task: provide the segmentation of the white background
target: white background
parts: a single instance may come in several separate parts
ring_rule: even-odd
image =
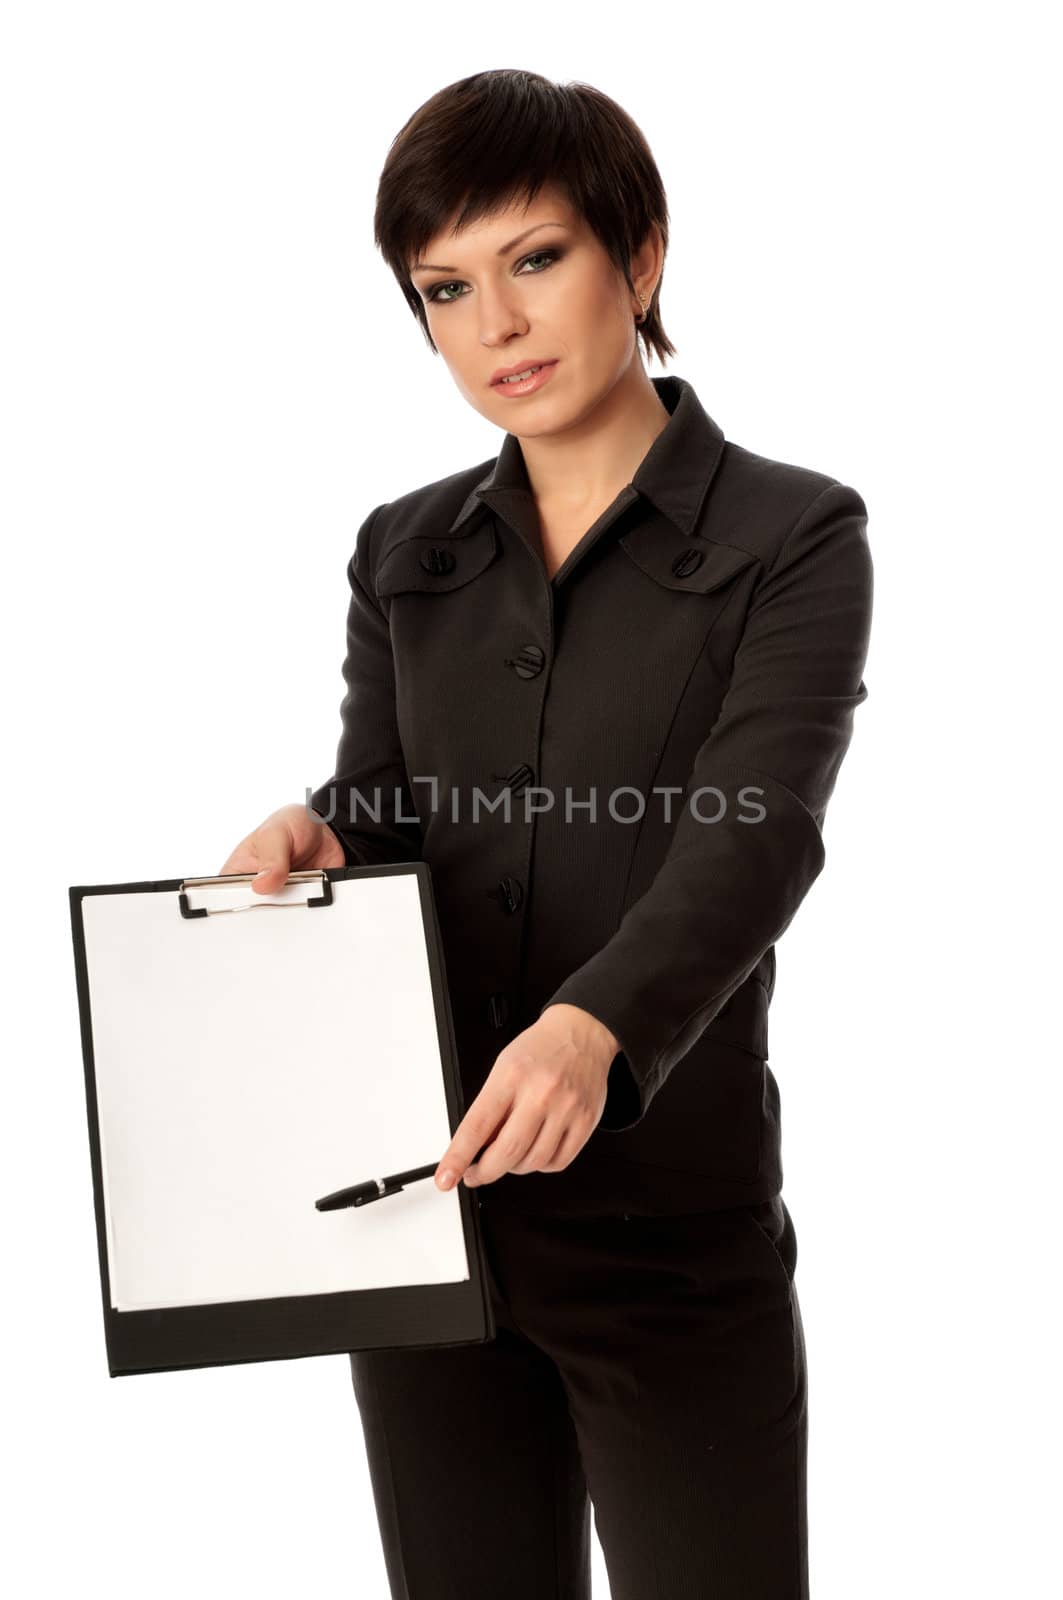
[[[564,7],[181,4],[4,7],[0,59],[5,748],[3,1421],[10,1467],[2,1559],[21,1597],[106,1589],[109,1596],[388,1595],[357,1411],[345,1356],[111,1380],[106,1371],[67,886],[215,873],[243,833],[330,774],[338,735],[347,563],[357,525],[376,503],[494,455],[502,436],[463,402],[371,244],[374,189],[391,137],[431,92],[483,67],[517,66],[603,88],[638,120],[663,171],[673,222],[661,307],[682,374],[733,441],[851,482],[867,500],[877,583],[868,695],[826,824],[827,868],[780,946],[771,1060],[782,1088],[787,1202],[796,1221],[810,1374],[810,1550],[816,1600],[1057,1594],[1059,1272],[1057,969],[1056,791],[1059,405],[1057,59],[1049,49],[1048,6],[955,4]],[[609,1592],[595,1546],[596,1600]]]

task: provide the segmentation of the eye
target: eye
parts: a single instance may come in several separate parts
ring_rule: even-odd
[[[535,260],[541,260],[545,259],[548,266],[552,261],[560,258],[560,252],[551,249],[547,249],[536,252],[525,258],[522,265]],[[545,270],[545,268],[540,268],[539,271]]]
[[[449,303],[449,299],[441,299],[441,291],[450,288],[460,287],[460,283],[456,279],[455,281],[434,286],[427,292],[425,297],[427,302],[432,303]]]
[[[446,304],[465,297],[463,294],[449,295],[441,292],[462,288],[462,280],[453,280],[432,286],[426,293],[425,298],[428,303]],[[543,262],[544,265],[534,268],[532,276],[543,272],[555,261],[561,259],[563,252],[553,249],[546,249],[533,253],[522,259],[518,266],[522,268],[529,263]]]

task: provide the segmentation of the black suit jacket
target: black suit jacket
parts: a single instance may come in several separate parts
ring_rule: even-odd
[[[873,584],[865,505],[857,491],[826,475],[763,457],[726,440],[688,382],[671,375],[652,379],[671,416],[632,478],[549,581],[542,558],[536,513],[517,437],[506,433],[499,456],[377,506],[361,525],[352,557],[342,727],[335,773],[309,800],[340,836],[351,864],[420,859],[431,864],[466,1103],[479,1091],[501,1047],[555,1001],[579,1005],[605,1022],[620,1041],[601,1124],[563,1173],[509,1174],[484,1190],[485,1202],[560,1213],[672,1212],[757,1202],[782,1188],[779,1088],[768,1063],[768,1008],[775,977],[775,946],[824,864],[823,819],[865,689]]]

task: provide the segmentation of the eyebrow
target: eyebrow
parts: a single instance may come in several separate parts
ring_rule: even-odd
[[[562,222],[542,222],[526,230],[499,248],[496,254],[499,258],[506,254],[530,234],[544,227],[565,227]],[[421,261],[409,269],[411,274],[415,272],[430,270],[450,272],[455,272],[460,270],[450,265],[445,266]]]

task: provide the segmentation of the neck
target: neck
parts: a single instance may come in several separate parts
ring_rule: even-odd
[[[610,501],[631,479],[655,439],[671,418],[640,361],[633,360],[625,373],[593,410],[565,429],[547,434],[520,438],[520,445],[533,495],[540,508],[548,507],[558,514],[579,520],[580,514]]]

